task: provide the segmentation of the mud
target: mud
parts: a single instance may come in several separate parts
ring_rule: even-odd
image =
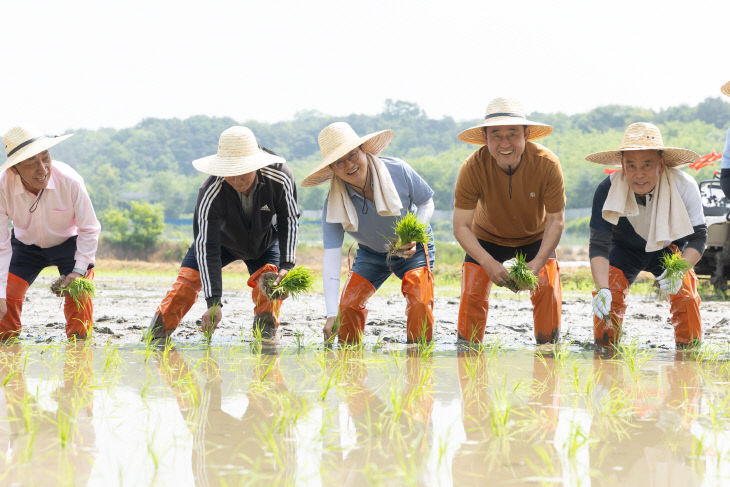
[[[169,277],[141,280],[137,278],[97,278],[97,297],[94,302],[95,340],[99,343],[138,343],[153,314],[171,283]],[[534,345],[532,307],[527,292],[515,295],[506,291],[491,297],[486,334],[487,341],[499,340],[507,348],[520,348]],[[674,349],[673,329],[669,321],[669,304],[667,299],[654,296],[629,295],[624,331],[626,337],[645,348]],[[65,340],[63,309],[63,300],[52,295],[48,290],[53,277],[40,277],[27,292],[22,318],[23,326],[21,338],[33,341],[50,341]],[[325,317],[324,298],[320,293],[295,299],[286,299],[283,305],[278,340],[284,345],[302,341],[308,344],[321,341],[321,330]],[[405,302],[400,294],[387,295],[380,291],[368,302],[369,314],[365,332],[366,343],[405,344]],[[253,312],[250,290],[225,291],[223,298],[223,319],[212,340],[221,343],[250,338]],[[580,347],[591,348],[593,339],[590,295],[564,293],[561,336]],[[459,297],[436,297],[434,310],[436,322],[435,337],[437,350],[455,347]],[[701,306],[705,342],[725,342],[730,334],[730,302],[705,300]],[[198,323],[206,307],[201,296],[172,336],[178,342],[200,342],[202,338]]]

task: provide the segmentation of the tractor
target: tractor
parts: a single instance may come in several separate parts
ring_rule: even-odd
[[[699,185],[707,227],[707,244],[706,249],[701,259],[695,266],[695,272],[699,275],[708,276],[716,292],[725,295],[730,277],[730,201],[723,192],[716,174],[714,179],[701,181]]]

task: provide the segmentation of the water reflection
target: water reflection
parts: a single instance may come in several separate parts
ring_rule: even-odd
[[[277,485],[480,485],[531,484],[577,486],[640,485],[727,485],[730,480],[730,398],[728,361],[680,353],[651,358],[634,352],[605,356],[559,348],[546,352],[500,350],[492,347],[440,355],[413,347],[380,353],[351,347],[332,350],[281,351],[273,346],[166,350],[105,350],[94,364],[92,347],[72,345],[41,346],[27,343],[0,347],[0,445],[0,485],[115,485],[234,485],[258,483]]]
[[[340,418],[336,426],[328,428],[329,443],[324,449],[326,457],[323,461],[322,480],[325,485],[415,484],[429,485],[425,464],[429,450],[428,435],[433,407],[433,357],[421,356],[416,349],[409,349],[404,357],[394,358],[393,368],[382,369],[383,361],[374,361],[360,349],[344,349],[328,354],[328,375],[335,378],[338,396],[345,405],[346,418]],[[369,380],[369,368],[380,369],[374,380]]]
[[[26,375],[28,357],[20,344],[0,345],[0,378],[3,385],[6,419],[0,425],[0,443],[4,450],[0,454],[0,462],[4,462],[0,475],[3,485],[87,485],[96,455],[96,436],[93,421],[93,348],[83,343],[70,343],[64,346],[62,374],[60,378],[51,375],[51,388],[45,398],[42,389],[34,379],[35,387],[29,387]]]
[[[251,373],[252,377],[248,392],[238,400],[245,404],[245,412],[240,418],[228,413],[222,409],[223,396],[221,368],[214,356],[209,354],[198,360],[195,367],[191,367],[178,350],[157,351],[156,359],[161,374],[176,399],[181,413],[193,437],[191,461],[195,484],[200,486],[217,485],[236,485],[262,482],[282,485],[293,478],[296,455],[291,415],[298,397],[289,391],[284,382],[278,350],[272,346],[260,348],[256,354]]]

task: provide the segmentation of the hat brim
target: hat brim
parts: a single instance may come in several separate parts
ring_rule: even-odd
[[[0,167],[0,173],[11,167],[48,149],[71,137],[74,134],[66,134],[66,135],[51,137],[42,137],[27,145],[11,155]]]
[[[342,144],[328,154],[305,178],[302,182],[302,187],[310,187],[318,185],[331,179],[334,173],[329,166],[333,163],[360,145],[365,152],[376,155],[383,151],[389,144],[392,140],[394,133],[391,129],[387,129],[363,136],[358,139],[354,139]]]
[[[729,96],[730,96],[730,81],[726,83],[721,87],[721,92],[726,95]]]
[[[260,150],[258,153],[247,157],[231,158],[221,158],[217,154],[194,160],[192,164],[198,171],[215,176],[224,177],[237,176],[252,172],[269,165],[286,162],[284,158]]]
[[[694,162],[700,158],[699,154],[691,150],[671,147],[641,147],[620,150],[599,152],[588,155],[585,159],[588,161],[604,165],[620,166],[622,159],[621,154],[626,151],[649,150],[661,150],[667,166],[677,168]]]
[[[463,142],[478,145],[486,145],[487,141],[483,128],[495,126],[518,125],[527,126],[531,129],[527,140],[535,140],[546,136],[553,132],[553,127],[548,125],[517,117],[496,117],[486,121],[479,125],[466,129],[458,134],[457,138]]]

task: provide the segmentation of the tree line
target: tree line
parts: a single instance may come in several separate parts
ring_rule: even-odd
[[[261,144],[286,158],[298,183],[320,159],[317,135],[324,126],[336,120],[345,120],[360,134],[391,128],[395,133],[394,140],[383,154],[402,158],[412,165],[434,189],[436,209],[452,209],[454,185],[460,164],[476,147],[459,142],[455,135],[465,128],[479,123],[480,119],[457,121],[450,117],[432,119],[414,102],[386,100],[382,112],[375,115],[351,114],[340,118],[314,111],[299,112],[290,120],[266,124],[255,120],[239,121],[223,117],[194,116],[184,120],[148,118],[133,127],[121,129],[71,130],[76,136],[52,149],[53,158],[70,163],[83,175],[98,213],[102,216],[111,211],[111,220],[119,227],[119,214],[124,211],[139,212],[140,208],[132,208],[131,201],[137,201],[157,205],[167,219],[189,218],[193,211],[199,185],[205,177],[193,168],[190,161],[216,152],[219,134],[229,126],[239,124],[251,127]],[[555,126],[553,134],[539,141],[559,155],[564,173],[568,208],[590,207],[593,189],[605,175],[602,167],[583,160],[588,153],[618,147],[625,127],[634,121],[649,121],[659,125],[667,145],[690,148],[700,153],[722,150],[726,128],[730,121],[730,104],[718,98],[709,98],[695,106],[680,105],[657,111],[629,106],[613,105],[599,107],[584,113],[569,115],[561,113],[531,113],[528,118]],[[320,210],[328,187],[323,185],[315,188],[298,188],[301,209]],[[712,177],[713,166],[697,172],[689,170],[697,179]],[[0,163],[6,158],[2,153]]]

